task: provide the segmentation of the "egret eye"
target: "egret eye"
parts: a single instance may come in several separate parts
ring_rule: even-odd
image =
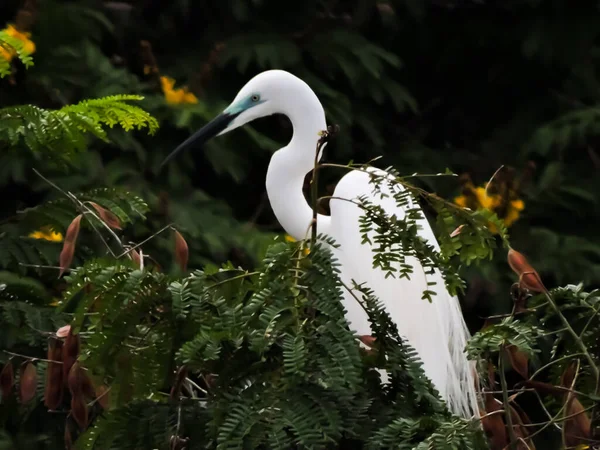
[[[257,94],[255,94],[251,96],[251,101],[254,102],[258,102],[260,98],[261,97]]]

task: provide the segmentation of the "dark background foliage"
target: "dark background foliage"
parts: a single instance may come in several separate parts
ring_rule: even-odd
[[[229,261],[250,268],[259,260],[275,234],[282,234],[265,197],[264,179],[270,156],[292,133],[286,118],[270,117],[207,144],[204,150],[185,153],[164,172],[157,173],[160,162],[175,146],[224,108],[246,81],[260,71],[273,68],[288,70],[308,81],[323,101],[329,121],[342,127],[338,138],[328,146],[326,159],[333,162],[364,161],[383,155],[376,165],[392,165],[403,174],[443,172],[446,167],[458,174],[468,174],[477,186],[486,183],[501,165],[515,169],[503,177],[526,178],[517,191],[526,204],[518,221],[509,228],[512,245],[527,255],[549,287],[582,281],[591,289],[600,285],[600,246],[597,239],[600,155],[595,151],[600,121],[598,72],[600,16],[598,2],[523,0],[502,1],[312,0],[298,2],[266,0],[145,0],[125,2],[39,0],[26,3],[34,15],[29,25],[36,47],[35,66],[0,80],[0,107],[29,103],[53,109],[87,98],[126,93],[146,96],[141,105],[159,119],[160,131],[154,136],[110,130],[111,145],[94,139],[69,171],[16,147],[0,147],[1,216],[5,217],[43,200],[61,196],[31,171],[32,165],[64,189],[76,192],[100,186],[125,187],[150,201],[150,220],[134,228],[130,240],[140,241],[171,221],[177,223],[190,244],[190,268]],[[504,253],[499,252],[493,261],[464,272],[469,287],[462,299],[470,329],[479,330],[485,316],[509,311],[508,289],[514,278],[506,266]],[[177,105],[166,103],[158,76],[174,77],[177,87],[187,85],[199,100],[194,104]],[[422,179],[423,186],[449,199],[461,194],[460,178]],[[24,1],[6,0],[0,3],[0,25],[17,20]],[[174,247],[169,237],[159,236],[152,241],[152,255],[164,262]],[[325,175],[322,190],[329,190],[341,174],[333,171]],[[14,266],[8,257],[4,268],[25,270]],[[147,69],[156,62],[158,74]],[[60,246],[52,248],[57,260]]]

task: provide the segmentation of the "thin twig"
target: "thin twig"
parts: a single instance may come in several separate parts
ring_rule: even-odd
[[[596,394],[598,394],[598,387],[600,380],[600,372],[594,360],[580,336],[575,332],[566,318],[562,313],[559,308],[546,289],[543,292],[546,298],[571,336],[572,336],[580,350],[584,355],[588,362],[595,378],[596,382]],[[538,279],[538,282],[542,285],[541,281],[536,271],[535,275]]]
[[[43,180],[51,186],[57,190],[74,203],[83,214],[88,213],[95,217],[100,223],[104,225],[115,238],[122,248],[122,243],[118,237],[110,227],[103,221],[89,208],[82,202],[73,194],[62,189],[56,184],[41,174],[36,168],[31,169]],[[113,251],[102,235],[92,222],[93,221],[88,221],[94,230],[99,236],[113,257],[115,256]]]
[[[248,277],[259,274],[261,272],[256,271],[254,272],[246,272],[243,274],[222,280],[211,285],[207,287],[210,288],[214,288],[216,287],[227,283],[233,281]]]
[[[132,251],[135,250],[149,241],[166,230],[174,225],[174,223],[170,223],[152,235],[141,242],[133,246],[126,250],[122,253],[116,256],[116,259],[119,259],[126,255]]]
[[[208,391],[204,389],[197,384],[192,380],[190,378],[186,378],[187,383],[188,382],[194,387],[205,394],[208,394]]]
[[[59,364],[63,365],[62,361],[56,361],[44,359],[43,358],[33,357],[17,353],[12,352],[5,350],[0,350],[3,352],[9,355],[22,358],[33,361],[41,361],[49,363]]]
[[[496,176],[504,167],[504,165],[501,165],[494,173],[487,183],[486,184],[485,191],[486,197],[488,194],[488,190],[493,180]]]

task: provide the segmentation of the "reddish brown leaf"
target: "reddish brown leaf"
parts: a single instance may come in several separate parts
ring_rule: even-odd
[[[82,393],[77,394],[72,396],[71,403],[71,414],[80,428],[85,429],[88,424],[88,408]]]
[[[519,277],[520,286],[524,287],[533,292],[545,292],[546,288],[543,284],[539,275],[535,270],[528,262],[524,255],[510,248],[508,254],[508,263],[511,268]]]
[[[575,394],[569,394],[565,411],[565,417],[573,416],[564,422],[563,429],[567,446],[569,448],[575,447],[581,444],[585,444],[589,443],[591,436],[591,421],[583,406],[577,398]]]
[[[533,442],[529,440],[529,433],[524,425],[521,414],[517,410],[512,402],[509,405],[509,407],[514,433],[516,438],[521,438],[522,440],[518,440],[516,445],[517,450],[535,450],[535,446]],[[529,418],[525,415],[527,418],[527,422],[525,423],[530,423]],[[525,446],[524,440],[527,444]]]
[[[44,405],[50,410],[54,410],[58,408],[62,401],[63,395],[63,368],[61,363],[62,359],[62,355],[63,341],[56,339],[50,339],[48,346],[48,350],[47,357],[48,361],[55,361],[58,363],[48,363],[46,371],[46,378],[44,398]]]
[[[132,260],[136,265],[136,266],[141,267],[141,257],[139,253],[134,249],[129,252],[129,253]]]
[[[591,437],[591,421],[582,404],[578,399],[576,394],[572,392],[564,391],[562,392],[565,403],[565,417],[574,416],[565,420],[563,427],[563,431],[565,438],[565,442],[568,447],[575,447],[581,444],[587,444]],[[561,377],[560,383],[562,387],[571,390],[576,376],[578,363],[574,361],[566,367]]]
[[[360,337],[359,335],[359,340],[365,345],[370,348],[372,348],[374,345],[376,341],[376,338],[370,335],[361,335]]]
[[[115,214],[99,205],[93,202],[89,202],[92,206],[97,212],[99,217],[111,228],[120,230],[122,229],[121,224],[119,218]]]
[[[560,384],[564,387],[570,389],[575,377],[577,365],[575,361],[573,362],[567,366],[565,370],[561,376]]]
[[[64,272],[64,271],[70,267],[74,255],[76,242],[80,229],[80,224],[82,217],[81,213],[72,221],[67,230],[64,241],[62,250],[59,259],[59,264],[61,268],[59,275],[60,278]]]
[[[21,365],[20,372],[20,377],[19,381],[20,389],[20,398],[22,403],[26,403],[32,400],[35,396],[36,391],[37,387],[37,371],[35,365],[31,361],[27,361]]]
[[[507,354],[511,364],[514,370],[520,374],[523,378],[528,379],[528,358],[526,354],[518,350],[518,348],[513,345],[509,345],[511,346],[506,347]]]
[[[0,373],[0,388],[2,395],[3,400],[9,396],[11,392],[14,385],[14,371],[12,361],[7,362]]]
[[[94,386],[94,384],[92,380],[87,374],[85,370],[82,370],[83,377],[82,384],[82,388],[84,396],[90,400],[96,398],[96,390]]]
[[[106,385],[100,384],[102,385],[98,385],[95,392],[96,394],[97,401],[103,409],[108,410],[109,406],[109,390]]]
[[[69,420],[67,419],[65,426],[64,436],[65,450],[72,450],[73,448],[73,443],[72,436],[69,424]]]
[[[488,437],[491,450],[503,450],[508,444],[508,440],[507,431],[503,419],[503,413],[497,413],[488,416],[487,414],[497,411],[502,410],[502,404],[494,398],[492,394],[488,392],[484,392],[484,398],[485,414],[481,420],[482,426],[484,431]]]
[[[74,335],[71,327],[68,333],[64,344],[63,351],[63,378],[67,384],[70,372],[73,365],[76,361],[79,355],[80,347],[80,338],[78,334]]]
[[[67,381],[69,390],[70,390],[72,395],[83,394],[85,379],[84,381],[85,375],[84,371],[76,360],[72,366],[69,372]]]
[[[188,246],[185,240],[181,234],[176,230],[174,230],[175,236],[175,255],[177,263],[181,267],[182,271],[186,271],[189,255],[189,251]]]

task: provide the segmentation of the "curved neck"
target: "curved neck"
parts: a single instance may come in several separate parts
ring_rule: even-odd
[[[304,180],[307,173],[313,169],[315,153],[320,131],[326,130],[326,122],[323,108],[313,91],[306,85],[306,89],[302,89],[293,96],[293,103],[287,108],[282,108],[281,113],[286,115],[291,120],[293,128],[293,136],[289,144],[278,151],[272,157],[267,171],[266,184],[267,194],[275,215],[286,232],[295,239],[300,240],[306,237],[312,220],[313,210],[306,200],[303,193]],[[327,233],[330,217],[318,214],[317,221],[317,228],[319,233]]]

